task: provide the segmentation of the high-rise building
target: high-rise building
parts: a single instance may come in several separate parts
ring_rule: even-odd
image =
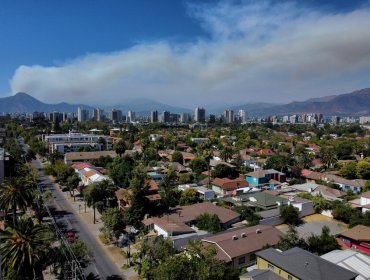
[[[4,181],[4,168],[5,154],[5,150],[1,148],[0,149],[0,183],[1,185]]]
[[[247,115],[246,111],[241,109],[242,110],[239,110],[238,114],[239,120],[241,123],[245,123],[247,119]]]
[[[151,112],[150,121],[151,123],[155,123],[158,122],[158,111],[153,111]]]
[[[170,114],[170,121],[171,123],[175,123],[179,122],[180,116],[179,114],[171,113]]]
[[[180,122],[183,123],[188,123],[191,119],[190,115],[191,114],[187,113],[183,112],[185,113],[181,113],[180,118]]]
[[[163,120],[162,118],[163,123],[169,123],[170,121],[170,117],[171,113],[168,111],[164,111],[163,114]]]
[[[229,109],[228,109],[224,111],[224,119],[226,123],[233,123],[234,121],[234,111]]]
[[[77,111],[78,117],[77,115],[79,123],[80,122],[85,121],[87,121],[89,118],[89,111],[85,109],[82,108],[84,107],[78,107],[78,113]]]
[[[370,116],[361,116],[359,119],[359,123],[361,124],[365,124],[370,123]]]
[[[122,121],[122,111],[117,109],[112,109],[111,114],[111,121],[114,123],[118,123]]]
[[[131,111],[128,111],[127,115],[127,119],[126,119],[128,123],[133,122],[137,121],[136,120],[135,112]]]
[[[205,109],[203,108],[197,107],[196,109],[195,107],[194,121],[197,122],[205,122]]]
[[[104,112],[103,110],[99,108],[95,108],[93,112],[93,119],[97,121],[101,121],[103,120],[103,116]]]

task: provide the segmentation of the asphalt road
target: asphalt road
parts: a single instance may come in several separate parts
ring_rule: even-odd
[[[45,174],[42,164],[38,160],[34,160],[32,163],[35,167],[39,169],[40,177],[40,183],[48,186],[48,189],[53,193],[54,200],[48,205],[56,210],[53,215],[57,222],[63,224],[68,228],[73,228],[76,232],[78,237],[91,247],[93,251],[93,260],[89,266],[84,269],[85,276],[89,279],[100,279],[113,280],[126,279],[123,274],[109,258],[101,246],[101,245],[90,231],[87,225],[85,224],[74,210],[68,201],[64,197],[62,192],[57,185],[50,180]]]

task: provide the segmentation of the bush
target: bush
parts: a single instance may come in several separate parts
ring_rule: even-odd
[[[218,216],[214,214],[212,215],[211,215],[207,213],[199,215],[196,219],[196,225],[199,229],[207,231],[211,233],[216,233],[222,231],[221,222]]]
[[[286,223],[289,225],[298,225],[301,223],[301,219],[299,217],[299,212],[297,208],[292,205],[284,205],[280,207],[280,214],[284,221],[284,223]]]

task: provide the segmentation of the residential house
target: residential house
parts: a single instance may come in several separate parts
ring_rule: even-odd
[[[178,188],[179,190],[183,191],[187,189],[193,189],[197,192],[198,196],[199,199],[204,200],[209,200],[215,198],[215,193],[214,191],[203,186],[199,186],[196,184],[181,184],[183,185],[179,185]]]
[[[120,210],[124,211],[129,207],[131,206],[131,199],[132,191],[129,189],[120,189],[115,192],[115,194],[118,202],[118,206]],[[146,182],[149,186],[149,188],[145,196],[150,202],[155,203],[159,202],[161,199],[159,192],[158,194],[159,188],[157,182],[153,180],[150,180]]]
[[[307,182],[311,182],[315,183],[318,180],[322,180],[328,182],[334,183],[334,184],[338,185],[339,189],[345,192],[349,191],[347,190],[352,190],[353,192],[357,194],[361,193],[366,181],[365,180],[355,179],[357,180],[352,180],[346,179],[337,175],[332,174],[325,172],[324,173],[316,172],[307,169],[303,169],[301,173],[302,178],[306,178]]]
[[[272,248],[270,248],[256,253],[257,259],[257,266],[258,272],[249,272],[241,276],[241,279],[249,280],[254,279],[264,280],[273,279],[281,279],[279,278],[268,278],[269,274],[264,274],[265,271],[270,271],[283,279],[292,280],[355,280],[358,274],[357,274],[338,265],[332,263],[320,257],[300,248],[296,247],[283,252]]]
[[[221,222],[222,227],[226,229],[235,223],[239,222],[240,218],[239,214],[231,210],[221,207],[209,202],[204,202],[186,206],[179,206],[175,209],[173,209],[172,213],[162,217],[152,217],[144,220],[143,222],[147,227],[149,229],[155,229],[159,235],[166,237],[183,234],[185,230],[187,233],[196,231],[195,227],[190,230],[192,225],[194,225],[196,218],[200,215],[206,213],[212,215],[214,214],[218,216]]]
[[[245,178],[249,185],[262,188],[263,186],[267,186],[271,189],[272,189],[276,186],[274,185],[285,182],[287,176],[283,173],[273,169],[269,169],[267,170],[260,170],[248,173]]]
[[[250,207],[256,210],[266,210],[273,209],[277,208],[282,205],[288,205],[289,200],[281,197],[272,195],[266,192],[255,192],[250,194],[245,194],[233,197],[228,197],[223,199],[223,201],[232,206],[245,206]]]
[[[275,246],[279,241],[282,235],[282,232],[272,226],[259,225],[258,226],[248,227],[240,227],[232,229],[202,238],[203,245],[208,246],[215,246],[217,253],[217,258],[230,264],[235,268],[247,267],[256,264],[256,252],[260,251],[265,245]]]
[[[308,193],[314,196],[321,196],[325,199],[329,201],[339,200],[342,201],[342,197],[343,197],[347,194],[339,190],[322,185],[314,183],[305,183],[303,184],[298,184],[289,186],[289,189],[290,188],[298,192]]]
[[[354,227],[338,234],[338,238],[342,241],[346,247],[351,248],[370,254],[370,227],[369,227],[362,225],[358,225]]]
[[[212,189],[216,194],[216,195],[221,197],[234,196],[237,194],[238,189],[249,187],[249,184],[243,179],[237,178],[239,179],[218,178],[214,178],[211,183],[212,185]]]
[[[349,270],[357,274],[356,280],[370,280],[370,257],[359,252],[354,251],[350,249],[345,250],[335,250],[321,256],[324,259],[333,263]]]
[[[112,158],[118,157],[115,151],[94,151],[92,152],[71,152],[65,153],[64,160],[65,164],[72,164],[76,162],[90,162],[96,160],[97,160],[101,157],[106,157],[108,156]]]
[[[362,193],[360,199],[360,207],[362,208],[362,212],[364,213],[368,211],[370,211],[370,191],[364,193]]]

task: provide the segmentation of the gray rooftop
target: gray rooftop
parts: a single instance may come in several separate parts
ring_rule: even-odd
[[[341,267],[300,248],[296,247],[283,252],[280,252],[274,249],[270,248],[256,253],[257,256],[262,258],[274,265],[286,271],[293,276],[303,280],[348,280],[355,279],[358,274]]]
[[[370,257],[358,252],[349,249],[345,250],[335,250],[321,256],[323,258],[333,263],[352,271],[360,275],[355,280],[366,280],[370,279]]]
[[[240,276],[241,279],[247,278],[251,278],[253,280],[281,280],[285,278],[283,278],[273,272],[269,270],[265,270],[255,269],[251,271]]]

